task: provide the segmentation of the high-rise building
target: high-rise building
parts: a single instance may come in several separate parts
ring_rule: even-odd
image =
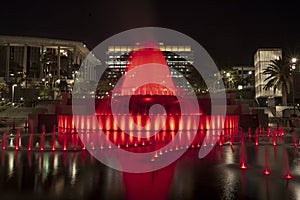
[[[193,66],[193,51],[189,45],[166,45],[163,43],[159,43],[159,47],[155,47],[160,51],[161,51],[170,69],[170,77],[173,78],[174,82],[178,81],[178,82],[182,81],[182,77],[186,78],[189,83],[180,85],[178,86],[185,90],[189,90],[195,82],[199,81],[202,77],[198,73]],[[107,68],[104,73],[101,79],[107,86],[103,85],[102,84],[102,88],[108,88],[105,90],[99,93],[106,92],[110,89],[114,88],[116,83],[125,72],[129,61],[129,57],[132,51],[134,51],[144,48],[138,44],[134,46],[109,46],[107,50],[107,57],[105,61]],[[198,79],[191,76],[199,76]],[[104,93],[100,95],[105,95]]]
[[[265,80],[268,76],[263,74],[263,71],[270,65],[272,60],[274,60],[278,59],[282,57],[282,49],[278,48],[261,48],[256,51],[256,52],[254,56],[255,76],[255,90],[256,96],[255,94],[256,99],[266,99],[270,97],[281,97],[282,95],[281,90],[276,90],[275,94],[273,89],[267,90],[264,89],[264,85],[265,86],[267,82]]]

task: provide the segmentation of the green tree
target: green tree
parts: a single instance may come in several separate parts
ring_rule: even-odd
[[[42,86],[41,88],[40,86],[39,96],[42,96],[44,100],[45,98],[46,100],[46,96],[48,98],[51,92],[51,88],[50,88],[46,86]]]
[[[275,94],[278,89],[282,91],[282,105],[286,106],[287,104],[287,95],[290,93],[291,89],[292,80],[291,75],[289,63],[287,60],[280,58],[277,60],[272,60],[270,65],[263,71],[263,74],[269,76],[263,80],[267,82],[263,89],[268,90],[273,89]]]
[[[3,94],[8,92],[8,85],[6,83],[2,82],[0,84],[0,93],[1,97]]]

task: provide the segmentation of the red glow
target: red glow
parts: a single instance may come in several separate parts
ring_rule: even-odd
[[[192,145],[199,147],[202,143],[205,136],[209,137],[210,145],[216,136],[216,131],[209,128],[212,121],[219,119],[219,116],[200,115],[200,122],[198,126],[194,125],[188,125],[194,122],[193,116],[184,123],[180,120],[180,116],[172,115],[167,117],[167,123],[163,130],[154,136],[143,139],[129,135],[113,125],[113,116],[107,115],[97,115],[97,119],[104,124],[107,130],[105,133],[107,138],[117,146],[119,145],[122,148],[138,146],[136,147],[154,144],[160,147],[173,140],[176,135],[180,122],[186,130],[186,135],[182,137],[179,146],[186,146],[185,142],[185,138],[190,136],[190,131],[196,130],[200,128],[197,133]],[[80,144],[82,149],[85,150],[81,143],[80,139],[78,137],[77,131],[75,127],[74,118],[77,117],[81,119],[80,121],[84,121],[91,116],[76,116],[74,117],[66,115],[60,115],[58,118],[58,125],[60,132],[58,134],[58,142],[62,145],[62,149],[68,149],[68,144],[72,145],[73,149],[77,149],[77,144]],[[217,141],[220,146],[229,141],[231,146],[234,142],[238,142],[237,137],[239,133],[236,128],[238,127],[238,116],[226,116],[224,129],[222,132],[222,137]],[[133,118],[138,124],[146,124],[148,117],[147,115],[134,115]],[[103,145],[103,142],[99,141],[93,143],[96,150],[103,146],[103,149],[110,147]],[[92,123],[90,127],[91,132],[98,130],[98,125]],[[82,137],[89,137],[85,133]],[[53,139],[51,148],[53,148],[54,142],[53,144],[54,139]],[[134,151],[134,149],[128,149],[128,151]],[[204,141],[203,146],[207,145]],[[94,138],[90,138],[89,140],[94,140]],[[229,127],[231,123],[233,127]],[[69,128],[65,128],[66,124]],[[144,151],[152,151],[148,149]],[[72,139],[74,134],[75,139]],[[187,129],[188,126],[191,130]]]
[[[255,145],[258,146],[259,144],[259,137],[257,132],[256,131],[255,138]]]
[[[273,146],[276,146],[277,144],[277,136],[275,132],[273,134]]]
[[[180,137],[178,148],[182,148],[191,144],[186,144],[186,138],[191,137],[188,131],[196,131],[198,132],[191,146],[199,146],[203,141],[204,136],[200,132],[205,130],[213,130],[213,134],[204,133],[209,136],[209,144],[214,146],[217,135],[216,130],[220,125],[222,121],[222,116],[218,116],[204,115],[201,109],[193,111],[195,113],[181,113],[179,102],[177,98],[177,94],[185,93],[183,90],[176,87],[171,76],[170,70],[163,53],[160,50],[158,45],[152,45],[145,48],[141,48],[130,53],[126,68],[126,72],[121,83],[114,88],[113,93],[119,94],[113,98],[109,97],[95,101],[96,113],[96,118],[100,125],[94,121],[92,115],[71,116],[65,115],[58,116],[59,143],[63,146],[63,149],[67,149],[67,144],[73,145],[66,133],[77,133],[74,120],[79,121],[77,128],[83,130],[88,129],[92,132],[96,132],[100,129],[105,131],[106,138],[120,148],[146,146],[154,143],[157,149],[158,149],[172,141],[180,128],[186,130],[187,132]],[[129,113],[132,120],[139,125],[144,126],[150,123],[149,111],[152,105],[158,104],[165,108],[166,123],[160,132],[151,137],[146,133],[146,138],[144,139],[127,134],[133,130],[134,126],[128,122],[128,118],[121,111],[116,115],[121,116],[119,121],[121,129],[115,121],[111,108],[111,104],[115,102],[120,102],[130,96]],[[232,116],[228,115],[225,120],[224,135],[230,134],[230,140],[232,145],[236,132],[227,130],[239,127],[238,116]],[[100,141],[93,143],[93,148],[98,149],[103,146],[104,149],[112,147],[104,142]],[[145,84],[137,88],[137,78],[131,78],[136,76],[143,80],[147,80],[150,84]],[[203,103],[198,100],[199,104],[209,110],[211,102]],[[85,140],[90,142],[85,145],[90,145],[93,138],[88,138],[88,135],[84,135]],[[218,144],[222,145],[228,140],[225,136],[224,139],[220,140]],[[186,120],[180,120],[183,114],[191,116]],[[150,152],[156,149],[147,148],[143,149]],[[154,125],[158,125],[161,121],[155,121],[154,117]],[[195,121],[200,116],[200,123]],[[143,73],[139,72],[139,69],[143,69]],[[135,151],[130,148],[127,151]],[[154,65],[148,66],[151,62]],[[146,69],[142,68],[143,64]],[[145,130],[150,132],[151,130]]]
[[[294,143],[294,147],[297,148],[298,147],[298,143]]]
[[[168,199],[169,192],[172,185],[176,164],[172,164],[160,170],[154,172],[144,173],[125,173],[122,174],[125,190],[125,199],[136,200],[163,200]],[[154,162],[156,159],[151,160]]]
[[[19,147],[20,143],[21,131],[19,128],[17,134],[15,141],[15,150],[17,151],[21,148]]]
[[[290,173],[289,171],[288,174],[284,177],[287,179],[292,179],[293,178]]]
[[[265,168],[264,172],[262,172],[266,175],[270,175],[271,174],[268,168]]]
[[[157,48],[152,45],[154,47],[146,48],[142,48],[135,51],[131,52],[126,69],[127,73],[134,69],[135,69],[143,65],[152,63],[161,65],[161,67],[154,70],[148,67],[143,68],[143,73],[138,73],[137,76],[142,80],[148,80],[149,84],[140,87],[132,91],[132,88],[136,88],[136,78],[131,78],[131,76],[124,76],[123,82],[119,88],[115,88],[114,90],[119,91],[123,95],[170,95],[175,96],[175,86],[173,82],[172,77],[165,81],[169,83],[166,85],[170,86],[167,88],[162,85],[154,83],[162,82],[159,77],[167,77],[171,74],[165,58],[163,54],[157,46]],[[144,99],[144,101],[149,101],[152,99]]]
[[[144,101],[148,101],[148,102],[152,100],[152,98],[148,97],[149,98],[144,98]]]
[[[55,124],[53,128],[52,141],[52,151],[55,151],[56,149],[56,127]]]
[[[6,142],[7,133],[3,133],[2,140],[2,150],[6,150],[7,147]]]
[[[157,45],[151,45],[152,47],[138,49],[137,51],[133,51],[131,54],[131,58],[128,60],[130,61],[128,65],[127,66],[126,71],[128,71],[136,67],[144,64],[155,63],[161,64],[163,65],[167,65],[167,63],[162,52],[163,51],[160,51],[159,47],[154,47]]]
[[[247,167],[245,162],[242,162],[240,166],[240,169],[247,169],[249,167]]]
[[[63,135],[64,139],[63,142],[64,140],[63,146],[63,150],[66,151],[67,149],[67,144],[68,142],[67,137],[67,133]]]

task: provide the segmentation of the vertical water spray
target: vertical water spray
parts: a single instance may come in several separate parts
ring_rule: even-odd
[[[53,125],[52,140],[52,148],[51,146],[52,151],[55,151],[56,149],[56,125]]]
[[[290,173],[290,168],[288,156],[287,151],[284,151],[284,160],[285,164],[284,162],[285,165],[285,169],[286,173],[285,171],[286,175],[284,177],[287,179],[292,179],[293,178]]]
[[[7,132],[3,133],[2,138],[2,150],[6,150],[7,148],[7,140],[6,142],[7,137],[7,133],[5,133]]]
[[[40,149],[41,151],[45,150],[45,134],[46,132],[45,125],[43,125],[42,130],[42,132],[40,142]]]
[[[246,163],[247,159],[247,154],[245,144],[241,144],[240,155],[240,163],[241,161],[240,165],[240,169],[246,169],[248,168]]]
[[[17,152],[20,148],[20,143],[21,135],[21,131],[19,128],[17,134],[15,141],[15,149]]]
[[[269,154],[267,146],[265,149],[265,168],[263,173],[266,175],[270,175],[271,173],[269,167]]]

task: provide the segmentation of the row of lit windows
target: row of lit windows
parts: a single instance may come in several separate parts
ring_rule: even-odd
[[[108,52],[127,52],[136,51],[140,49],[142,47],[136,46],[109,46],[108,48]],[[190,52],[191,50],[191,46],[161,46],[159,47],[160,51],[180,52]]]
[[[280,90],[276,90],[276,93],[273,92],[275,91],[271,88],[272,89],[268,90],[263,89],[263,86],[256,86],[255,89],[256,93],[256,97],[260,97],[271,96],[281,96],[282,94]]]

